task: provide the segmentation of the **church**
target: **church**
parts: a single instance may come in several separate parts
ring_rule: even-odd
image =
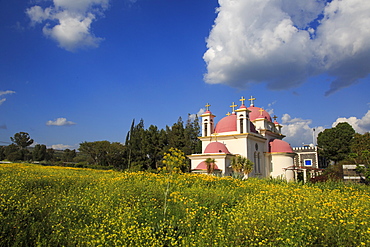
[[[269,178],[268,177],[284,179],[290,181],[295,180],[295,172],[290,168],[294,167],[294,158],[296,154],[288,143],[282,140],[285,136],[281,132],[282,127],[276,120],[276,116],[272,119],[269,113],[262,108],[256,107],[254,104],[255,98],[251,97],[249,107],[245,106],[245,98],[241,97],[239,107],[234,103],[230,106],[233,111],[215,123],[215,116],[210,110],[210,105],[206,104],[206,110],[201,116],[202,136],[198,138],[202,141],[202,153],[189,155],[191,162],[191,171],[195,173],[207,173],[207,168],[206,159],[210,158],[215,160],[214,167],[214,173],[223,176],[228,176],[232,175],[231,160],[236,156],[242,156],[247,158],[254,163],[253,171],[248,176],[253,177]]]

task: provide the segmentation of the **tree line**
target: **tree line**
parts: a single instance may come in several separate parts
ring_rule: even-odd
[[[73,165],[84,167],[100,167],[113,168],[121,170],[129,169],[132,170],[150,170],[157,169],[162,166],[163,155],[172,148],[179,150],[185,155],[201,152],[201,143],[198,138],[200,135],[200,126],[198,117],[193,119],[189,116],[185,123],[181,117],[171,126],[166,126],[163,130],[154,125],[150,125],[149,128],[145,128],[143,118],[137,123],[133,120],[130,128],[126,135],[124,143],[104,141],[84,142],[79,145],[78,151],[74,150],[66,149],[62,152],[49,148],[42,144],[37,144],[32,149],[28,147],[33,144],[34,140],[25,132],[16,133],[13,137],[10,138],[13,143],[7,146],[0,147],[0,160],[19,161],[41,161],[53,164],[64,164]],[[187,159],[187,164],[190,164]]]
[[[31,149],[28,147],[35,141],[25,132],[19,132],[10,138],[13,143],[7,146],[0,146],[0,160],[19,161],[42,161],[53,164],[63,164],[70,163],[82,167],[88,167],[113,168],[121,170],[157,170],[163,166],[164,155],[170,153],[171,148],[175,150],[179,150],[183,155],[187,155],[195,153],[201,153],[201,143],[198,138],[200,135],[200,126],[198,118],[192,119],[189,116],[185,124],[180,116],[177,122],[160,130],[155,124],[145,128],[143,118],[137,123],[133,120],[130,128],[126,135],[124,143],[104,141],[86,142],[80,143],[78,151],[67,149],[60,151],[49,148],[42,144],[37,144]],[[340,177],[340,168],[342,163],[362,165],[358,168],[370,181],[370,133],[360,134],[355,132],[353,128],[350,124],[343,122],[332,128],[325,130],[319,134],[317,139],[319,155],[324,158],[327,162],[326,166],[334,172],[339,170],[338,177]],[[189,170],[190,166],[190,162],[188,159],[184,161],[186,166],[180,168],[184,171]]]

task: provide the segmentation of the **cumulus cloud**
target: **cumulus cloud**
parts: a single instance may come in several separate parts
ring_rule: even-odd
[[[7,90],[5,91],[0,91],[0,97],[4,96],[2,95],[14,94],[15,92],[16,91]],[[0,98],[0,105],[2,105],[6,100],[6,98]]]
[[[51,120],[48,121],[47,120],[46,125],[51,126],[67,126],[73,125],[77,124],[71,121],[67,121],[67,119],[65,118],[57,118],[57,119],[53,121]]]
[[[370,28],[370,2],[361,0],[295,0],[219,0],[218,15],[207,40],[207,50],[203,57],[207,65],[206,82],[215,84],[221,83],[240,88],[245,88],[254,83],[266,82],[269,88],[277,90],[295,87],[303,83],[309,77],[321,74],[326,74],[333,78],[329,90],[325,93],[328,95],[353,84],[370,74]]]
[[[357,133],[363,134],[370,131],[370,109],[363,117],[359,119],[355,117],[344,118],[346,117],[339,118],[333,123],[332,127],[335,127],[338,123],[345,122],[349,123],[354,129]]]
[[[288,114],[284,114],[282,118],[282,132],[286,137],[283,139],[288,142],[293,146],[302,146],[302,144],[310,144],[314,142],[317,144],[316,142],[318,134],[326,129],[322,126],[314,127],[310,127],[312,124],[312,120],[309,119],[293,118]],[[335,127],[338,123],[345,122],[349,123],[354,129],[358,133],[363,134],[370,131],[370,111],[369,109],[365,115],[361,118],[353,117],[345,117],[337,118],[333,123],[331,127]]]
[[[54,144],[56,145],[52,145],[51,148],[58,150],[72,149],[73,147],[69,145],[61,144]]]
[[[53,5],[45,8],[37,5],[27,9],[26,13],[31,20],[31,24],[45,23],[43,30],[44,35],[57,41],[60,47],[68,51],[74,51],[81,48],[94,48],[99,46],[99,44],[103,39],[95,36],[91,31],[91,24],[100,16],[102,16],[103,11],[107,9],[109,5],[109,0],[81,0],[77,1],[73,0],[53,0]]]
[[[293,118],[288,114],[284,114],[282,118],[282,133],[286,136],[284,140],[291,144],[293,146],[301,146],[304,144],[309,144],[313,143],[316,144],[317,135],[325,129],[321,126],[313,128],[309,126],[312,124],[312,120],[309,119]]]
[[[204,110],[206,109],[202,108],[197,112],[199,113],[194,114],[190,114],[189,117],[190,120],[193,121],[194,121],[197,116],[198,118],[206,111]]]

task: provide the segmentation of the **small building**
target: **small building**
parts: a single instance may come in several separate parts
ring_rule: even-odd
[[[299,167],[315,168],[319,168],[319,160],[317,146],[309,145],[310,146],[297,147],[293,147],[293,151],[297,154],[294,159],[294,166]]]

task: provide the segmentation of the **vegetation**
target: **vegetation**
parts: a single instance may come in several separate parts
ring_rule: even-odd
[[[347,158],[349,153],[351,152],[350,146],[355,133],[355,132],[351,125],[345,122],[339,123],[336,127],[329,129],[324,130],[323,132],[319,133],[317,141],[319,149],[319,154],[329,160],[334,161],[335,164]]]
[[[7,146],[0,146],[0,160],[35,162],[57,165],[96,168],[126,170],[136,171],[143,170],[156,170],[162,166],[162,161],[165,153],[174,148],[186,155],[201,152],[201,143],[198,138],[200,134],[200,128],[198,118],[193,120],[189,117],[185,125],[181,118],[171,126],[168,126],[164,129],[160,129],[156,126],[152,125],[147,129],[144,128],[144,122],[142,119],[137,125],[133,119],[131,127],[126,136],[126,140],[124,144],[116,142],[102,141],[86,142],[80,143],[79,152],[75,150],[65,149],[64,151],[49,149],[43,144],[38,144],[31,148],[28,148],[33,142],[28,133],[22,132],[16,133],[11,139],[13,143]],[[189,160],[181,170],[188,171],[189,165]]]
[[[247,178],[248,174],[253,170],[253,167],[254,163],[247,158],[239,155],[234,157],[233,158],[231,162],[231,166],[233,170],[237,177],[241,175],[243,178]]]
[[[350,154],[348,159],[352,162],[358,166],[358,172],[364,174],[365,177],[368,182],[370,181],[370,133],[368,132],[362,135],[357,133],[356,133],[351,144],[351,151],[352,153]]]
[[[207,175],[166,173],[160,174],[145,172],[119,172],[22,164],[1,164],[0,170],[0,246],[370,246],[370,187],[352,184],[346,185],[336,182],[309,184],[288,183],[275,180],[264,180],[254,179],[242,180],[225,177],[221,178]]]

